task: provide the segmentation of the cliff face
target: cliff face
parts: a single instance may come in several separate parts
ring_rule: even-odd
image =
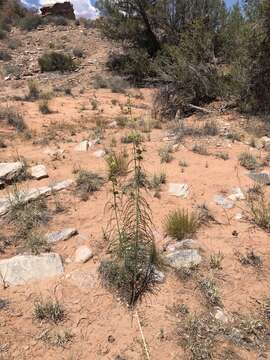
[[[68,19],[75,20],[75,15],[73,5],[69,2],[65,2],[63,3],[57,3],[51,6],[48,6],[41,8],[41,12],[43,16],[62,16]]]

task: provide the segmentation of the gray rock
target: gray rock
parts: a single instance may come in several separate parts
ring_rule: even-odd
[[[48,177],[48,175],[47,170],[45,165],[35,165],[37,166],[32,166],[30,169],[30,173],[31,177],[38,180],[44,178]]]
[[[79,144],[75,146],[74,150],[80,152],[84,152],[88,151],[88,150],[92,145],[92,143],[90,141],[86,140],[83,141],[79,143]]]
[[[93,254],[92,250],[87,246],[85,245],[81,245],[83,246],[78,247],[75,253],[75,262],[81,263],[85,263],[86,262],[91,258],[92,258]]]
[[[177,197],[181,197],[186,198],[188,194],[188,185],[186,184],[173,183],[169,183],[169,194]]]
[[[178,250],[174,252],[167,255],[166,257],[168,262],[170,266],[176,269],[180,269],[183,267],[188,267],[192,265],[196,265],[200,264],[202,259],[197,250],[195,249],[181,249],[183,250]]]
[[[250,172],[248,175],[251,179],[260,184],[265,185],[270,185],[270,173],[268,172],[256,173],[258,172]]]
[[[220,322],[225,323],[223,324],[227,324],[229,322],[229,318],[222,309],[218,308],[215,308],[214,313],[214,318]]]
[[[58,182],[49,187],[41,187],[39,188],[22,191],[17,194],[16,197],[12,194],[7,197],[1,198],[0,199],[0,216],[5,214],[8,212],[11,205],[14,201],[18,201],[17,199],[19,198],[19,201],[24,203],[34,200],[42,196],[47,196],[51,195],[52,192],[55,192],[63,190],[69,187],[73,182],[73,180],[63,180],[65,181]]]
[[[67,240],[78,233],[77,229],[73,228],[66,228],[66,229],[59,231],[54,232],[47,234],[46,239],[49,244],[53,244],[58,242],[61,241],[65,241]]]
[[[50,253],[37,256],[31,255],[20,255],[13,257],[9,259],[5,259],[0,261],[0,281],[4,281],[2,282],[9,285],[19,285],[27,283],[37,279],[56,276],[62,274],[64,270],[61,259],[59,255],[55,253]]]
[[[171,244],[170,244],[166,247],[166,251],[169,252],[174,252],[181,249],[199,249],[199,245],[197,241],[192,239],[184,239],[186,240],[179,241],[175,243]]]
[[[214,198],[214,200],[216,204],[221,206],[225,209],[232,209],[234,206],[234,202],[232,200],[225,198],[221,195],[216,195]]]
[[[24,167],[24,163],[22,162],[12,162],[8,163],[0,163],[0,179],[3,183],[9,181],[13,179],[21,173]]]

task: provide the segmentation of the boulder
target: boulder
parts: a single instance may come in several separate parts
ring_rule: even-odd
[[[24,163],[19,161],[18,162],[2,163],[0,163],[0,180],[2,184],[6,182],[8,182],[12,180],[22,172],[24,168]]]
[[[166,257],[169,265],[172,267],[176,269],[180,269],[183,267],[188,267],[192,265],[197,265],[201,263],[202,259],[198,252],[198,250],[194,249],[181,249],[183,250],[178,250],[167,255]]]
[[[77,229],[73,228],[66,228],[66,229],[59,231],[54,232],[47,234],[46,239],[49,244],[54,244],[60,241],[65,241],[67,240],[78,233]]]
[[[169,194],[177,197],[181,197],[186,198],[188,194],[188,186],[187,184],[173,183],[169,183]]]
[[[20,285],[39,279],[56,276],[62,274],[64,271],[61,259],[59,255],[55,253],[50,253],[46,254],[42,254],[38,256],[30,255],[19,255],[8,259],[0,260],[0,280],[9,285]]]
[[[30,169],[30,174],[32,178],[39,180],[43,178],[49,177],[48,176],[47,170],[45,165],[35,165],[37,166],[32,166]]]
[[[251,179],[258,183],[262,185],[270,185],[270,172],[263,172],[259,173],[255,172],[250,172],[248,175]]]
[[[67,19],[74,20],[76,19],[73,6],[70,2],[66,1],[68,2],[55,3],[54,5],[42,7],[40,10],[43,17],[50,16],[59,17],[63,17]]]
[[[85,263],[86,262],[91,258],[92,258],[93,254],[92,250],[87,246],[85,245],[81,245],[83,246],[78,247],[75,253],[75,262],[81,263]]]

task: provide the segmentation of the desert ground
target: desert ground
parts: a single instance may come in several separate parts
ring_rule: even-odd
[[[60,191],[50,191],[44,199],[49,219],[38,226],[38,231],[47,234],[69,228],[76,229],[75,236],[50,244],[44,254],[55,253],[60,255],[63,269],[59,275],[42,277],[20,284],[12,284],[1,272],[0,287],[0,359],[131,360],[150,359],[265,359],[269,357],[269,305],[270,245],[269,233],[254,221],[247,202],[248,193],[259,191],[255,181],[248,176],[250,170],[240,164],[239,157],[243,152],[252,155],[260,165],[260,171],[270,172],[269,147],[266,146],[269,129],[258,118],[249,118],[225,107],[218,101],[182,120],[189,131],[180,139],[176,136],[180,120],[168,121],[159,117],[153,101],[157,88],[135,88],[131,85],[123,90],[100,87],[96,84],[97,78],[115,78],[106,67],[107,58],[116,45],[105,41],[96,29],[73,24],[65,26],[46,25],[35,31],[12,30],[11,37],[18,45],[11,49],[6,40],[1,40],[0,48],[11,55],[10,61],[0,61],[0,109],[15,109],[23,118],[27,128],[21,131],[1,118],[0,130],[1,140],[0,163],[23,162],[26,171],[36,165],[45,165],[48,176],[38,180],[30,176],[4,182],[0,194],[1,199],[23,192],[44,187],[53,187],[58,181],[73,180]],[[187,246],[200,257],[200,264],[187,270],[165,266],[162,272],[165,277],[157,286],[154,294],[148,294],[132,312],[116,293],[103,286],[98,269],[101,261],[109,256],[109,244],[104,233],[110,215],[106,206],[111,197],[106,158],[110,151],[125,151],[131,155],[132,144],[125,140],[134,129],[141,133],[143,153],[143,168],[148,179],[161,172],[166,174],[166,182],[157,188],[149,188],[145,195],[152,211],[153,230],[157,247],[164,259],[176,242],[165,233],[164,220],[167,214],[176,209],[186,209],[190,212],[205,208],[206,218]],[[52,48],[69,52],[76,48],[82,49],[84,54],[76,71],[68,73],[40,73],[37,57]],[[0,263],[19,255],[30,253],[19,233],[17,219],[10,220],[10,209],[1,216]],[[61,322],[41,320],[34,315],[37,303],[50,300],[58,302],[65,313]],[[78,193],[76,180],[81,169],[95,172],[105,180],[99,190],[84,194]],[[29,80],[34,80],[43,96],[49,99],[49,114],[43,114],[40,109],[41,99],[29,99]],[[184,185],[184,193],[180,195],[171,190],[172,184]],[[87,259],[78,260],[78,248],[91,252]],[[269,198],[269,188],[266,184],[262,190]]]

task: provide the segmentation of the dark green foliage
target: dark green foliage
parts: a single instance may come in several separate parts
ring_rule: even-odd
[[[194,212],[190,213],[185,210],[175,210],[167,215],[164,222],[165,230],[168,235],[175,239],[179,241],[191,236],[196,232],[199,227],[200,223],[198,216]]]
[[[20,24],[20,25],[22,29],[27,31],[31,31],[35,29],[40,25],[42,24],[42,19],[40,15],[31,13],[28,13],[26,16],[21,19]]]
[[[40,67],[42,72],[46,72],[61,71],[59,72],[71,71],[75,70],[76,67],[74,62],[69,54],[64,54],[52,51],[53,52],[46,53],[41,56],[38,60],[39,64]]]

